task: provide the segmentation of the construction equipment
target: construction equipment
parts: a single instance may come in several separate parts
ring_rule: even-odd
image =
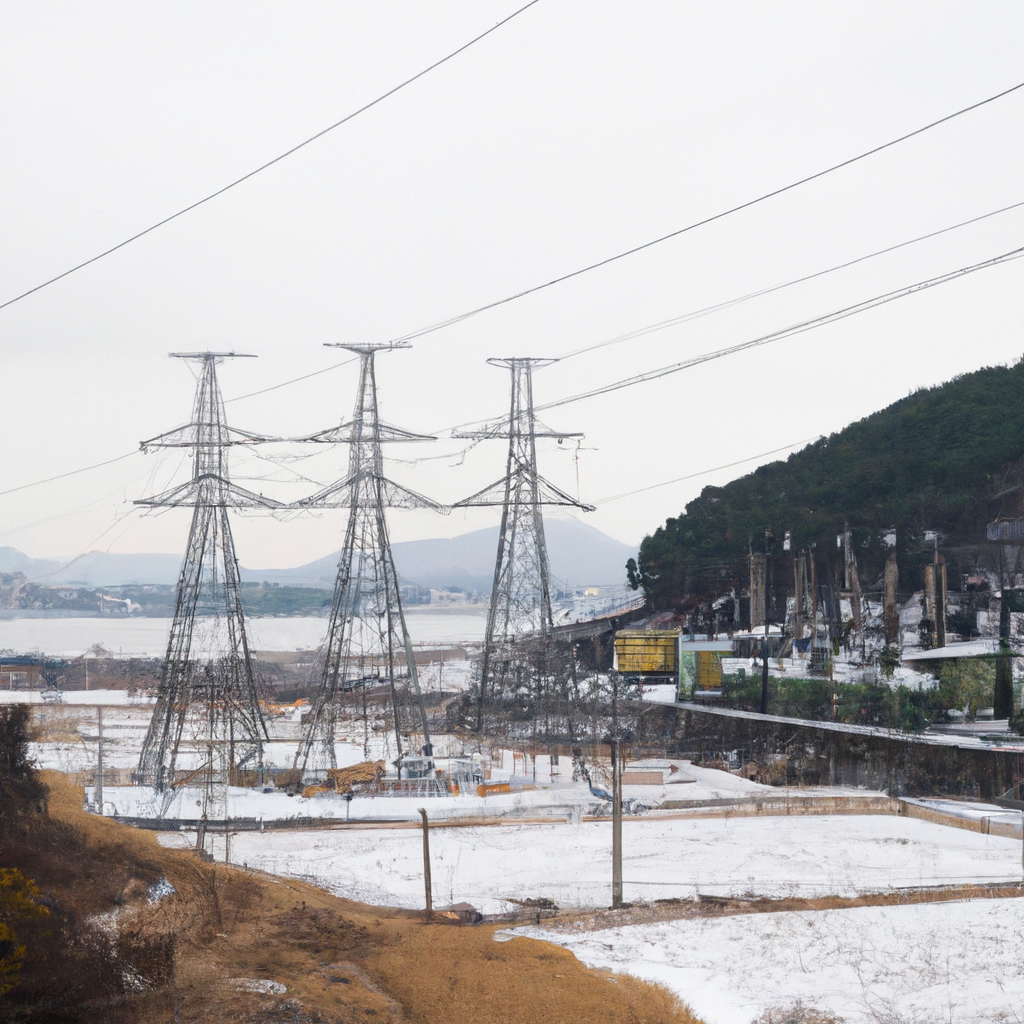
[[[385,774],[386,768],[384,760],[366,761],[344,768],[336,768],[328,770],[327,775],[328,783],[333,790],[341,794],[353,792],[356,785],[375,785]]]

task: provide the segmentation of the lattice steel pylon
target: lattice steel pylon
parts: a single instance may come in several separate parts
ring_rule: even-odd
[[[321,672],[311,710],[307,713],[294,765],[306,779],[322,779],[328,769],[336,767],[335,740],[339,694],[379,681],[389,686],[400,775],[403,755],[411,751],[429,757],[432,753],[429,729],[401,599],[385,514],[386,508],[448,510],[443,506],[384,477],[382,444],[436,440],[430,436],[410,433],[382,422],[378,416],[375,365],[376,352],[412,347],[401,343],[331,345],[357,353],[360,359],[359,387],[352,419],[336,427],[297,440],[315,443],[345,443],[350,445],[348,473],[345,477],[291,506],[298,509],[346,508],[348,513],[344,543],[339,561],[327,634],[317,663]]]
[[[282,504],[238,486],[229,480],[227,454],[229,447],[262,443],[271,438],[227,426],[216,371],[218,362],[242,356],[237,353],[171,353],[172,357],[198,363],[197,390],[191,422],[140,444],[140,448],[190,448],[194,462],[191,480],[154,497],[140,499],[136,504],[159,508],[193,507],[193,513],[186,551],[178,583],[174,614],[154,709],[133,780],[163,791],[174,783],[183,740],[201,760],[196,773],[205,783],[207,795],[225,789],[232,770],[243,766],[261,770],[267,731],[259,703],[258,682],[249,645],[239,587],[239,572],[228,514],[229,508],[278,509]]]
[[[481,664],[476,730],[482,731],[486,691],[504,693],[508,680],[522,672],[525,644],[546,655],[546,643],[553,625],[552,618],[548,557],[541,509],[544,505],[572,507],[591,512],[595,508],[571,497],[541,476],[537,467],[536,438],[564,439],[583,435],[553,430],[538,422],[534,414],[532,370],[555,363],[555,359],[519,358],[487,359],[491,365],[508,367],[511,375],[509,415],[479,430],[453,433],[457,437],[478,439],[507,438],[509,443],[505,477],[455,504],[453,508],[503,506],[495,568]]]

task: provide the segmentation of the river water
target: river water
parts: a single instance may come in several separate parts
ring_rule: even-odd
[[[21,653],[38,651],[50,656],[76,657],[98,643],[116,655],[162,657],[165,652],[171,620],[167,618],[76,617],[72,618],[20,618],[0,619],[0,648]],[[455,609],[433,610],[423,607],[407,608],[406,615],[411,639],[416,646],[444,646],[482,641],[485,629],[486,611],[485,606],[471,606],[464,611]],[[287,651],[316,649],[324,639],[328,621],[325,617],[255,617],[247,620],[251,648],[256,651]]]

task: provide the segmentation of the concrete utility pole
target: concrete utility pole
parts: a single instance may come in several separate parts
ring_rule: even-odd
[[[422,821],[425,899],[426,907],[426,919],[429,923],[432,919],[432,895],[431,872],[429,844],[429,827],[426,809],[419,809]]]
[[[900,623],[897,603],[898,577],[898,566],[895,549],[887,557],[885,568],[884,581],[883,614],[885,642],[886,646],[898,646],[900,638]]]
[[[1001,592],[1000,601],[999,646],[999,655],[996,659],[996,669],[993,700],[994,714],[996,718],[1012,718],[1013,710],[1012,654],[1010,642],[1011,613],[1019,592],[1004,587]]]
[[[933,561],[933,580],[935,591],[934,599],[935,609],[935,625],[936,647],[945,647],[946,589],[946,566],[944,556],[938,553],[938,537],[936,533]]]
[[[803,616],[806,587],[806,561],[804,553],[794,554],[794,607],[795,611],[794,624],[794,649],[796,646],[795,642],[803,639]]]
[[[750,627],[752,631],[765,623],[767,618],[766,581],[766,554],[750,553]]]
[[[759,711],[762,715],[767,714],[768,704],[768,693],[769,671],[768,665],[769,649],[769,623],[767,589],[768,575],[767,571],[768,555],[767,549],[768,545],[768,535],[766,532],[766,550],[761,562],[762,580],[762,596],[764,615],[764,635],[762,645],[762,681]]]

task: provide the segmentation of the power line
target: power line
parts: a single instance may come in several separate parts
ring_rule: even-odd
[[[536,4],[540,0],[530,0],[525,5],[450,53],[361,107],[277,156],[208,195],[168,216],[119,243],[24,292],[0,304],[0,309],[5,308],[97,261],[102,259],[174,220],[216,198],[283,160],[373,107],[452,59]]]
[[[960,109],[887,142],[783,186],[617,254],[474,309],[401,336],[393,341],[408,341],[456,324],[486,311],[546,289],[637,253],[780,195],[885,150],[956,118],[1024,88],[1024,81],[991,96]]]
[[[960,277],[976,271],[1024,256],[1024,249],[1018,249],[994,258],[866,301],[741,344],[703,354],[682,362],[536,407],[536,411],[542,411],[667,375],[696,365],[791,336]],[[859,258],[844,264],[734,299],[669,321],[665,321],[610,340],[568,354],[565,358],[647,333],[733,304],[813,278],[893,250],[958,228],[1018,207],[1024,203],[1018,203]],[[1,491],[0,497],[83,473],[121,461],[138,453],[137,449],[115,458]],[[261,390],[227,400],[225,404],[266,393],[349,364],[355,360],[348,360]],[[435,458],[448,458],[454,456],[444,455],[409,461],[429,461]],[[473,426],[478,420],[449,429]],[[462,455],[475,445],[471,445],[454,455]],[[625,495],[602,499],[608,501]]]
[[[620,380],[598,388],[534,407],[536,413],[662,377],[710,361],[786,338],[845,318],[908,295],[957,279],[970,273],[1019,258],[1024,255],[1024,246],[980,263],[969,266],[905,287],[782,329],[736,345],[702,354],[683,361]],[[461,424],[447,429],[451,431],[465,429],[489,421],[479,420]]]
[[[0,496],[3,496],[47,483],[62,479],[121,461],[139,453],[137,448],[130,452],[109,460],[47,478],[8,489],[0,492]]]
[[[33,578],[28,582],[38,582],[63,572],[91,552],[93,546],[107,534],[127,518],[137,511],[136,507],[131,507],[119,516],[110,525],[74,557],[64,564],[42,575]]]
[[[686,475],[669,480],[639,488],[628,492],[624,492],[596,500],[595,505],[602,505],[616,500],[698,477],[753,461],[797,447],[805,445],[817,439],[820,435],[811,437],[762,453],[726,464]]]
[[[598,343],[568,352],[558,358],[563,360],[626,341],[714,313],[733,306],[855,265],[862,262],[979,222],[1024,206],[1024,200],[887,247],[820,271],[761,289],[667,320],[652,324]],[[357,359],[349,359],[322,369],[280,383],[257,391],[225,400],[225,404],[258,396],[290,385],[353,363]],[[446,458],[450,456],[444,455],[408,461],[426,461],[430,458]]]
[[[966,267],[902,288],[791,326],[761,337],[637,375],[572,396],[536,406],[536,411],[540,412],[665,376],[699,364],[777,341],[842,319],[901,298],[962,277],[971,273],[1017,259],[1024,256],[1023,247],[979,263]]]
[[[336,369],[358,361],[357,357],[334,364],[323,369],[312,372],[257,391],[225,400],[224,404],[228,404],[267,393]]]
[[[820,271],[767,287],[694,311],[640,328],[615,337],[574,350],[557,357],[564,360],[627,341],[715,313],[742,303],[855,265],[859,263],[941,235],[1024,206],[1024,200],[998,209],[887,247]]]

